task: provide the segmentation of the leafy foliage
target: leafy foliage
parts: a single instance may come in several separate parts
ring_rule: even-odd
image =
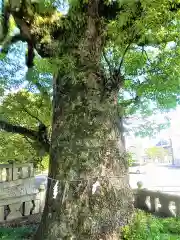
[[[48,102],[46,98],[45,100],[42,95],[37,93],[32,93],[25,90],[21,90],[23,91],[18,91],[17,93],[9,94],[4,98],[2,103],[0,109],[1,118],[5,119],[14,124],[19,124],[20,121],[22,125],[27,127],[31,126],[31,128],[37,128],[37,126],[39,122],[43,122],[46,126],[50,126],[51,116],[51,102]]]
[[[1,144],[0,147],[0,163],[6,163],[6,165],[9,161],[13,161],[16,163],[25,163],[29,162],[33,163],[35,168],[39,170],[44,170],[48,169],[49,161],[49,156],[43,151],[37,147],[37,143],[34,143],[25,138],[18,134],[14,134],[5,132],[1,132],[0,136],[0,140]]]
[[[6,163],[10,160],[13,160],[17,162],[26,162],[31,161],[38,156],[36,152],[33,148],[31,144],[28,144],[28,143],[22,136],[18,135],[14,135],[11,133],[2,132],[0,135],[1,146],[0,147],[0,162],[2,163]]]
[[[39,122],[43,122],[49,129],[49,134],[50,136],[51,129],[50,125],[51,121],[51,104],[45,97],[44,99],[42,94],[32,93],[25,91],[20,91],[16,93],[8,94],[4,99],[1,105],[0,109],[0,113],[1,119],[4,119],[12,124],[19,125],[20,122],[24,126],[33,129],[37,130]],[[18,134],[12,135],[12,133],[1,132],[0,136],[1,140],[0,153],[0,162],[6,162],[10,160],[13,160],[17,162],[33,162],[36,168],[43,160],[44,153],[38,143],[33,141]],[[46,159],[45,162],[46,168],[48,162]]]
[[[179,228],[180,220],[177,218],[170,218],[164,219],[158,218],[140,211],[138,211],[135,215],[135,216],[132,222],[129,226],[125,226],[122,231],[123,239],[126,240],[142,240],[146,239],[151,240],[166,240],[164,239],[171,240],[176,240],[180,239],[180,233]]]
[[[0,239],[6,240],[13,239],[17,240],[24,239],[30,239],[36,228],[37,227],[20,227],[18,228],[1,228],[0,231]]]
[[[162,159],[166,156],[168,156],[168,151],[162,147],[152,147],[147,149],[146,148],[146,153],[149,158],[153,160],[156,160],[156,158],[158,159]]]
[[[128,152],[127,155],[128,166],[131,167],[135,161],[133,158],[132,153]]]

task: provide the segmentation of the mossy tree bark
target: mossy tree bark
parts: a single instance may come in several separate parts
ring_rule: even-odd
[[[58,72],[54,78],[54,89],[53,124],[50,157],[50,167],[47,197],[42,221],[35,238],[39,240],[70,239],[86,240],[101,239],[118,239],[117,234],[119,227],[127,223],[128,219],[132,212],[132,194],[129,186],[128,177],[128,169],[122,135],[117,122],[117,111],[116,96],[118,92],[118,86],[105,88],[103,76],[101,70],[101,56],[105,41],[104,30],[106,26],[105,22],[98,15],[98,10],[97,1],[89,1],[84,23],[81,18],[79,24],[83,24],[83,27],[73,29],[73,36],[70,34],[65,40],[65,44],[69,44],[67,52],[63,55],[71,69],[65,68],[60,66]],[[54,186],[56,185],[58,194],[54,196]],[[71,39],[77,37],[78,41],[72,44]],[[57,179],[53,181],[50,179]]]
[[[66,88],[67,93],[63,98],[59,96],[58,83],[57,77],[55,87],[56,96],[54,100],[54,112],[52,142],[51,153],[50,172],[49,174],[50,178],[59,180],[58,182],[49,180],[47,198],[42,222],[36,237],[37,239],[117,239],[111,237],[115,234],[119,227],[127,223],[128,218],[132,211],[132,197],[128,182],[127,165],[123,148],[116,124],[116,107],[106,101],[102,102],[99,106],[99,100],[96,92],[88,90],[74,91],[74,83],[71,90]],[[53,188],[56,183],[58,187],[58,195],[54,198]],[[86,103],[78,100],[84,95],[86,98]],[[94,194],[94,188],[97,182],[99,186]],[[72,95],[68,94],[70,90]]]
[[[52,136],[52,140],[50,144],[50,170],[49,177],[56,180],[49,180],[46,204],[41,224],[35,237],[36,240],[47,239],[116,239],[119,226],[124,225],[132,211],[132,196],[128,181],[127,166],[124,147],[122,124],[117,125],[116,119],[117,115],[117,109],[116,100],[118,91],[123,86],[124,80],[121,74],[121,68],[125,54],[132,43],[141,47],[159,44],[159,37],[154,33],[158,27],[164,26],[165,34],[161,42],[167,43],[165,28],[169,32],[173,21],[177,22],[174,12],[178,12],[180,6],[178,1],[172,4],[165,1],[157,1],[153,3],[146,1],[117,1],[93,0],[76,0],[70,1],[70,8],[67,14],[63,16],[59,14],[54,6],[49,7],[49,1],[45,1],[43,9],[41,5],[44,1],[37,2],[26,0],[9,0],[2,4],[3,15],[2,22],[2,36],[4,53],[8,50],[6,46],[21,40],[28,43],[28,53],[26,59],[26,66],[31,69],[34,64],[34,48],[42,57],[53,59],[57,64],[57,73],[54,77],[54,98]],[[122,47],[126,45],[118,69],[111,69],[111,64],[107,63],[109,70],[102,67],[101,55],[108,44],[119,45],[119,41],[113,41],[117,38],[122,38]],[[45,151],[49,151],[49,142],[45,131],[36,132],[14,126],[3,121],[0,127],[5,130],[17,132],[36,140],[47,146]],[[20,34],[8,38],[9,16],[12,15],[17,26],[20,30]],[[53,199],[53,189],[55,182],[58,189],[58,195]],[[123,103],[124,108],[133,101],[138,99],[138,95],[136,98]],[[112,31],[111,26],[118,27],[116,34]],[[94,185],[98,181],[99,188],[94,192]],[[110,20],[110,31],[105,31]]]

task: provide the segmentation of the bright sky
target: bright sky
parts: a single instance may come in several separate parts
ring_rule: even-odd
[[[174,138],[179,137],[180,139],[180,106],[175,109],[177,110],[172,110],[171,112],[166,115],[171,119],[170,122],[171,123],[170,128],[166,129],[162,131],[158,134],[158,138],[168,139],[169,138]],[[159,116],[154,119],[160,120],[161,117],[163,120],[163,116]]]
[[[178,156],[176,157],[180,156],[180,105],[176,110],[172,110],[170,113],[166,114],[171,120],[170,119],[171,124],[169,128],[162,131],[155,137],[154,138],[152,137],[151,139],[147,137],[145,138],[127,138],[126,140],[126,144],[127,148],[134,145],[135,146],[137,147],[137,152],[141,154],[140,152],[144,152],[144,149],[149,148],[147,147],[155,146],[161,139],[168,140],[171,138],[175,157]],[[154,117],[154,119],[158,121],[158,122],[162,120],[163,121],[164,116],[162,115],[159,115]]]

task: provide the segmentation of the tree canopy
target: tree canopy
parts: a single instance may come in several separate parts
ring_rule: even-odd
[[[152,2],[144,1],[129,1],[125,3],[122,1],[117,4],[109,3],[111,11],[107,17],[108,23],[107,32],[105,37],[106,43],[102,56],[101,63],[107,87],[108,87],[108,78],[115,78],[121,75],[120,79],[116,79],[120,85],[120,90],[118,98],[120,108],[119,113],[121,115],[123,107],[123,116],[127,116],[131,120],[130,115],[135,114],[140,118],[144,118],[159,110],[163,111],[171,108],[175,108],[179,102],[179,73],[178,68],[179,64],[179,24],[178,20],[179,16],[179,7],[178,2],[171,3],[167,1],[156,1]],[[1,109],[1,128],[8,131],[6,123],[16,124],[38,132],[38,124],[42,122],[46,127],[50,126],[51,110],[52,75],[56,69],[57,64],[62,64],[68,71],[73,65],[73,58],[70,62],[64,55],[56,51],[49,53],[48,48],[53,49],[57,43],[59,51],[61,49],[59,41],[64,35],[64,30],[67,35],[72,26],[67,26],[72,16],[75,22],[79,16],[73,16],[73,11],[82,9],[78,1],[72,1],[66,5],[69,10],[68,14],[62,14],[61,10],[57,10],[54,4],[60,9],[62,9],[61,2],[45,1],[38,1],[38,3],[31,3],[27,1],[23,7],[17,2],[10,1],[4,5],[4,16],[1,23],[5,23],[6,13],[6,7],[11,15],[9,23],[10,27],[6,35],[5,25],[1,24],[4,30],[1,35],[3,39],[1,59],[1,93],[3,94],[15,88],[25,85],[24,98],[22,92],[4,97],[3,103]],[[26,12],[26,24],[31,32],[31,37],[35,36],[33,45],[40,57],[35,52],[34,67],[27,70],[24,67],[25,61],[22,52],[26,53],[26,46],[23,42],[30,44],[27,35],[24,39],[23,30],[23,23],[19,21],[18,14],[14,12],[14,8],[19,8],[19,16]],[[43,115],[46,110],[40,107],[42,100],[47,105],[48,113],[45,120]],[[38,99],[36,103],[26,99],[25,95],[31,95],[33,99]],[[121,10],[121,14],[116,16],[116,20],[110,21],[114,14]],[[34,7],[38,8],[35,15],[32,14]],[[17,26],[20,30],[20,34],[16,34]],[[62,55],[61,60],[57,59],[58,54]],[[12,40],[13,45],[9,48],[8,45]],[[16,131],[9,127],[9,131]],[[37,137],[32,135],[32,137],[37,140]],[[8,51],[8,55],[3,55]],[[77,40],[72,39],[73,43]],[[32,22],[28,25],[28,21]],[[35,115],[31,116],[35,111]]]

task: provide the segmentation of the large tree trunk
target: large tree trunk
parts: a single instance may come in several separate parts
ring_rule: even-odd
[[[119,227],[127,223],[129,217],[132,212],[132,196],[128,180],[128,168],[124,148],[116,121],[116,105],[105,100],[101,103],[96,91],[91,91],[84,88],[80,89],[79,83],[70,89],[69,84],[67,89],[68,95],[60,93],[59,88],[60,74],[59,74],[54,85],[54,112],[53,125],[50,169],[48,185],[48,190],[45,208],[41,224],[35,239],[39,240],[72,239],[84,240],[103,239],[118,239],[117,234]],[[54,189],[55,184],[58,189],[57,196],[54,196]],[[82,102],[82,95],[84,100]]]
[[[104,42],[104,26],[101,19],[98,17],[97,6],[98,1],[89,1],[87,12],[86,23],[84,29],[83,35],[79,40],[78,48],[72,47],[64,58],[68,67],[60,65],[58,73],[54,78],[54,96],[52,138],[51,143],[49,176],[47,198],[41,224],[35,237],[36,240],[53,240],[57,239],[68,240],[75,239],[79,240],[118,239],[117,233],[120,226],[126,224],[133,210],[132,203],[132,193],[129,186],[128,169],[122,134],[122,128],[120,124],[117,124],[117,106],[114,98],[117,91],[106,95],[102,85],[103,80],[100,76],[100,62],[101,54]],[[57,195],[54,197],[54,189],[55,185],[58,191]],[[73,34],[77,34],[78,31],[73,30]],[[70,64],[71,68],[67,69]]]

